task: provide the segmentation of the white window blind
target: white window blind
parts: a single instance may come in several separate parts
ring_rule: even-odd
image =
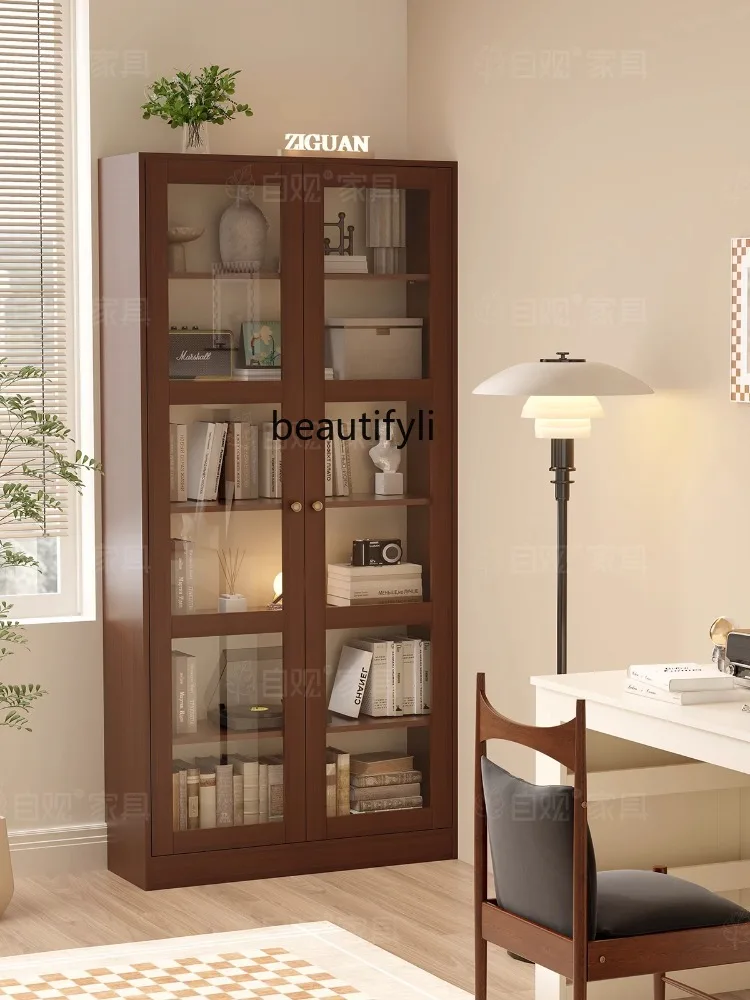
[[[0,355],[14,369],[28,364],[44,370],[44,378],[21,382],[12,391],[33,398],[35,409],[56,415],[68,424],[67,376],[69,353],[69,312],[66,255],[67,242],[65,109],[66,101],[63,5],[55,0],[0,0]],[[41,480],[14,471],[13,481],[27,481],[34,490],[42,488],[60,502],[61,510],[48,510],[43,526],[29,521],[7,521],[0,526],[0,539],[66,534],[70,499],[68,486],[49,476],[42,450],[29,445],[2,459],[2,473],[26,463],[41,475]],[[0,408],[0,458],[5,452],[5,436],[13,424],[4,408]]]

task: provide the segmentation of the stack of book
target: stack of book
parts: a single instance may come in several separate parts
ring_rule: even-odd
[[[325,496],[349,496],[352,492],[351,488],[352,478],[349,441],[338,438],[334,440],[325,439]]]
[[[431,696],[431,641],[405,636],[392,638],[376,637],[349,640],[342,648],[328,706],[330,711],[348,718],[358,718],[360,714],[376,717],[394,717],[417,714],[430,714]]]
[[[368,274],[368,261],[366,255],[353,255],[327,254],[324,259],[324,272],[329,274],[342,273],[351,273]]]
[[[412,602],[422,601],[422,565],[405,562],[391,565],[373,566],[354,566],[344,563],[328,564],[327,602],[336,606]]]
[[[250,825],[283,821],[283,756],[276,755],[253,759],[240,754],[230,754],[221,756],[195,757],[194,761],[173,760],[173,829],[177,831],[192,829]]]
[[[350,810],[352,814],[358,814],[421,808],[423,804],[421,789],[422,773],[414,768],[414,757],[397,751],[377,751],[350,755]]]
[[[690,705],[734,701],[744,701],[748,690],[737,687],[733,676],[722,672],[712,665],[701,665],[693,663],[632,665],[628,669],[625,684],[626,693],[641,696],[676,705]]]

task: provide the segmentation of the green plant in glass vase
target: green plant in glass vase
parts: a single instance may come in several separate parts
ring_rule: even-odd
[[[43,370],[33,366],[9,367],[7,359],[0,358],[0,570],[15,567],[40,567],[37,560],[2,537],[4,525],[28,523],[43,533],[48,515],[62,506],[54,486],[65,485],[81,493],[84,486],[82,474],[101,471],[101,465],[96,460],[74,449],[70,431],[58,416],[39,409],[34,399],[23,394],[24,384],[39,383],[44,377]],[[39,684],[11,684],[0,681],[0,727],[29,731],[28,718],[34,703],[46,693]],[[0,599],[0,663],[20,646],[28,644],[22,623],[11,619],[13,604]]]
[[[206,124],[221,124],[234,118],[235,114],[250,116],[254,115],[249,105],[236,102],[234,98],[237,77],[239,72],[213,65],[202,69],[194,76],[189,72],[178,71],[172,78],[163,77],[155,81],[146,91],[147,101],[141,107],[144,119],[161,118],[174,129],[182,126],[184,131],[184,151],[207,151]]]

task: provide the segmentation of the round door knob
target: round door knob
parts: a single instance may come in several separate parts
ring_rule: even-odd
[[[304,505],[299,501],[295,501],[290,504],[290,508],[293,512],[297,513],[302,511]]]
[[[311,506],[314,511],[319,512],[323,510],[324,506],[323,502],[319,500],[315,500]]]

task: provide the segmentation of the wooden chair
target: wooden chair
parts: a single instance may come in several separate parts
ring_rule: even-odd
[[[667,977],[667,971],[700,968],[750,961],[750,911],[703,888],[666,874],[666,869],[597,873],[587,822],[585,702],[578,700],[575,719],[555,727],[542,728],[515,723],[496,712],[486,699],[484,673],[477,680],[475,775],[475,997],[480,1000],[487,998],[487,947],[488,941],[573,981],[573,1000],[585,1000],[588,982],[653,974],[654,1000],[664,1000],[666,983],[703,999],[708,995]],[[574,787],[533,785],[512,776],[485,757],[490,738],[521,744],[554,759],[574,774]],[[497,899],[488,899],[488,833]]]

